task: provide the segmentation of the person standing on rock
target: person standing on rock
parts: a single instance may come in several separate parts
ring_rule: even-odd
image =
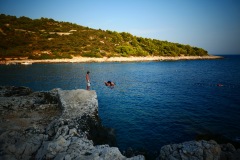
[[[91,72],[87,71],[86,78],[87,86],[87,90],[90,90],[90,78],[89,73]]]

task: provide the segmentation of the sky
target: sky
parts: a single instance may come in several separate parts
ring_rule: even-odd
[[[240,0],[0,0],[0,14],[10,15],[19,17],[24,16],[34,19],[38,19],[42,17],[51,18],[58,21],[62,21],[74,23],[91,28],[121,32],[127,32],[140,37],[164,40],[176,43],[187,44],[207,50],[209,54],[213,55],[230,54],[240,54]]]

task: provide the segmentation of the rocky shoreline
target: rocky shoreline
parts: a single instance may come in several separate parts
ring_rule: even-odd
[[[82,89],[72,90],[67,90],[55,89],[45,92],[33,92],[30,88],[24,87],[4,86],[0,86],[0,159],[54,159],[58,160],[71,159],[98,159],[141,160],[146,158],[142,155],[134,155],[133,153],[129,159],[121,153],[117,147],[115,147],[116,143],[113,130],[102,126],[98,113],[98,103],[97,96],[95,91],[87,91]],[[206,141],[200,140],[168,145],[163,146],[160,150],[160,155],[155,159],[164,160],[188,159],[205,160],[211,159],[215,160],[219,159],[223,160],[233,159],[240,159],[240,149],[236,150],[234,146],[230,144],[219,145],[213,140]]]
[[[24,87],[14,87],[0,87],[0,109],[1,113],[0,134],[0,159],[82,159],[126,159],[116,147],[111,147],[107,144],[114,144],[114,137],[109,129],[105,128],[102,126],[98,116],[98,105],[97,96],[95,91],[88,91],[80,89],[68,91],[68,90],[55,89],[48,92],[32,92],[31,89]],[[136,156],[129,159],[133,160],[144,159],[144,156]]]
[[[158,56],[148,56],[146,57],[109,57],[111,58],[105,57],[101,58],[81,57],[74,57],[71,59],[56,59],[36,60],[24,58],[22,60],[21,58],[17,59],[7,58],[6,60],[2,61],[0,61],[0,64],[19,64],[28,65],[34,63],[76,63],[95,62],[134,62],[153,61],[168,61],[187,60],[198,60],[217,59],[221,59],[224,57],[218,56],[180,56],[176,57]]]

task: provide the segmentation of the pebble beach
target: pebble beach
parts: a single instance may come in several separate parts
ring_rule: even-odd
[[[111,58],[105,57],[101,58],[83,57],[74,57],[71,59],[50,59],[42,60],[24,59],[6,59],[5,61],[1,61],[0,65],[1,64],[24,64],[26,65],[34,63],[76,63],[95,62],[132,62],[151,61],[167,61],[186,60],[192,60],[211,59],[220,59],[223,57],[219,56],[184,56],[174,57],[156,56],[149,56],[147,57],[109,57]]]

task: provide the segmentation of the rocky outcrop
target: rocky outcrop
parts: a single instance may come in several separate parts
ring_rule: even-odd
[[[107,144],[99,145],[100,141],[95,137],[100,137],[100,139],[106,139],[100,135],[106,135],[111,136],[104,127],[102,127],[98,117],[98,105],[97,96],[95,91],[77,90],[65,90],[57,89],[47,92],[33,92],[29,89],[24,87],[0,87],[0,96],[1,124],[0,137],[0,159],[72,159],[137,159],[144,159],[144,157],[139,155],[131,158],[127,158],[122,155],[117,147],[111,147]],[[106,133],[98,135],[98,133],[102,131]],[[21,121],[22,123],[19,124],[13,123]],[[20,93],[24,90],[24,94]]]
[[[201,140],[199,141],[190,141],[178,144],[176,144],[166,145],[161,148],[159,157],[156,159],[161,160],[239,160],[240,158],[240,149],[236,150],[234,146],[231,143],[219,145],[215,141],[211,140],[209,141]]]
[[[207,141],[201,140],[203,141],[191,141],[178,144],[166,145],[161,148],[159,159],[164,160],[179,160],[177,159],[186,160],[191,160],[189,159],[198,160],[218,160],[220,157],[221,149],[219,145],[214,141]]]

